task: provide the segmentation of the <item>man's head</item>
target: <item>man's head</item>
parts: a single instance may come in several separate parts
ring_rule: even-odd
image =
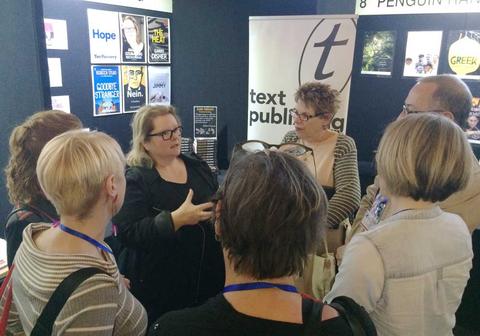
[[[130,66],[127,68],[128,84],[129,88],[133,89],[137,89],[140,87],[142,80],[143,74],[143,70],[141,66]]]
[[[417,83],[413,86],[405,100],[405,107],[402,115],[410,113],[427,112],[438,112],[451,119],[461,126],[467,118],[471,109],[472,95],[467,85],[462,80],[455,76],[446,74],[426,77],[419,79]]]

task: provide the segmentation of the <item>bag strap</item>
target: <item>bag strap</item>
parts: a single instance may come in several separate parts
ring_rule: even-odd
[[[53,325],[58,315],[70,296],[82,282],[96,274],[102,273],[107,275],[109,274],[99,268],[91,267],[86,267],[78,270],[72,273],[62,281],[53,293],[39,317],[30,335],[33,336],[51,335],[52,333]]]
[[[320,301],[318,301],[311,299],[302,298],[302,312],[304,324],[304,336],[318,336],[321,331],[322,313],[324,304]]]
[[[375,326],[366,311],[352,299],[344,296],[341,296],[334,299],[329,305],[338,311],[338,313],[346,319],[352,331],[353,336],[376,336],[377,334]]]
[[[15,264],[12,264],[6,277],[4,280],[0,289],[0,298],[3,298],[3,296],[8,285],[8,292],[4,302],[2,314],[0,320],[0,335],[5,335],[5,332],[7,327],[9,314],[11,306],[12,298],[13,294],[12,289],[12,285],[9,286],[10,279],[14,268]]]

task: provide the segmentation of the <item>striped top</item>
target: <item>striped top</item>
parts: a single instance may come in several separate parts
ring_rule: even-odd
[[[354,140],[349,136],[342,134],[338,134],[338,138],[334,150],[333,179],[334,194],[329,201],[327,221],[330,228],[337,228],[340,223],[345,219],[353,216],[359,205],[361,196],[360,187],[357,158],[357,150]],[[301,142],[295,131],[290,131],[283,138],[282,143],[291,142]]]
[[[52,335],[86,335],[90,336],[111,335],[145,335],[147,326],[147,316],[143,307],[128,290],[124,285],[113,257],[103,251],[105,260],[86,255],[49,254],[39,250],[32,239],[33,235],[50,228],[48,224],[38,223],[27,226],[23,234],[23,242],[18,250],[14,261],[15,267],[10,281],[13,285],[13,300],[9,320],[9,328],[18,329],[20,322],[26,335],[30,334],[38,317],[54,291],[64,278],[78,269],[88,267],[96,267],[105,271],[110,275],[97,274],[84,281],[72,294],[61,311],[55,322]],[[3,306],[3,297],[1,304]]]

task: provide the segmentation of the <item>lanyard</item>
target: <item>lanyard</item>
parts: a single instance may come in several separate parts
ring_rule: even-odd
[[[61,223],[60,222],[59,226],[61,230],[67,233],[77,237],[86,241],[98,248],[108,253],[113,254],[112,250],[108,247],[87,235],[75,230],[68,227]]]
[[[292,285],[282,284],[278,284],[266,282],[254,282],[250,283],[236,284],[225,286],[223,290],[223,293],[238,291],[251,290],[270,288],[277,288],[281,290],[294,293],[298,293],[297,289],[296,287]]]

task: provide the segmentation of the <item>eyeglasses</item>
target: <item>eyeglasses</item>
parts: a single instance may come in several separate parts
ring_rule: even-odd
[[[164,140],[166,141],[171,140],[174,134],[179,135],[181,135],[183,130],[183,128],[182,126],[178,126],[178,127],[172,130],[166,130],[161,132],[153,133],[148,134],[148,137],[159,136]]]
[[[305,122],[312,118],[316,118],[318,117],[323,119],[324,118],[328,118],[331,114],[332,113],[324,112],[320,113],[313,116],[311,116],[305,113],[298,113],[297,109],[291,109],[290,111],[290,115],[295,118],[297,118]]]
[[[241,150],[252,153],[274,148],[275,149],[281,152],[287,153],[297,157],[313,153],[313,150],[310,148],[301,144],[295,143],[271,144],[258,140],[249,140],[242,143],[236,144],[234,150]]]
[[[408,114],[425,113],[425,112],[434,113],[440,113],[447,112],[444,110],[428,110],[424,111],[418,110],[411,110],[408,106],[404,105],[403,104],[402,111],[403,113]]]
[[[141,70],[129,70],[129,72],[128,72],[130,76],[139,76],[143,74]]]
[[[301,160],[306,161],[311,157],[313,160],[313,167],[315,178],[317,177],[316,163],[313,150],[311,148],[298,143],[293,143],[271,144],[258,140],[249,140],[244,142],[236,144],[233,149],[231,162],[236,161],[243,157],[249,153],[254,153],[274,148],[279,151],[289,154]]]

